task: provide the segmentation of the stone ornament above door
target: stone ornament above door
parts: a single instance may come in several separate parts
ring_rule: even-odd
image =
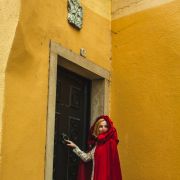
[[[83,20],[83,9],[79,1],[80,0],[68,0],[68,7],[67,5],[68,11],[68,17],[67,17],[69,24],[70,24],[79,30],[82,28]]]

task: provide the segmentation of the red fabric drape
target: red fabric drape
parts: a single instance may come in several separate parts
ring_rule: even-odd
[[[88,146],[90,151],[96,144],[96,147],[94,157],[95,166],[94,167],[94,176],[93,180],[122,180],[122,176],[121,171],[119,157],[117,149],[117,145],[119,141],[117,135],[117,133],[112,121],[108,116],[104,115],[102,115],[97,118],[93,125],[90,129],[88,141]],[[80,164],[78,173],[77,180],[89,180],[91,179],[92,167],[92,162],[85,163],[81,161]],[[108,131],[105,133],[100,134],[96,139],[92,134],[94,129],[95,124],[98,120],[102,118],[106,120],[108,124]]]

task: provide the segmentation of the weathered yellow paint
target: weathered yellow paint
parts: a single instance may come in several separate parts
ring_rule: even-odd
[[[0,28],[0,173],[1,171],[1,158],[2,154],[1,154],[2,134],[2,117],[4,102],[4,98],[5,74],[5,70],[8,58],[13,40],[15,33],[19,15],[20,5],[20,1],[18,0],[17,1],[13,0],[3,0],[5,1],[0,1],[0,15],[1,19]],[[0,174],[0,180],[1,178],[1,172]]]
[[[98,0],[100,1],[94,0],[82,0],[82,4],[83,4],[88,8],[92,10],[94,12],[107,19],[111,20],[111,0]]]
[[[164,4],[174,1],[175,0],[112,0],[112,18],[113,20],[123,16],[126,16],[133,13],[139,12],[143,10],[156,7],[161,5]]]
[[[67,0],[46,0],[30,0],[32,1],[21,0],[21,12],[14,40],[8,61],[5,80],[5,100],[3,132],[2,155],[3,159],[2,174],[2,180],[44,180],[44,167],[46,132],[47,95],[48,88],[49,42],[52,40],[60,44],[64,47],[73,51],[79,55],[80,48],[85,48],[87,52],[87,58],[108,70],[111,68],[111,62],[110,58],[111,54],[110,50],[111,46],[111,40],[110,31],[111,23],[108,19],[101,16],[88,7],[84,5],[84,22],[82,31],[77,31],[68,24],[67,19]],[[94,1],[91,3],[95,4],[97,2]]]
[[[180,1],[174,1],[174,2],[151,9],[112,21],[112,94],[111,98],[112,102],[111,112],[112,118],[116,120],[115,124],[118,128],[120,136],[120,143],[119,148],[121,160],[123,176],[124,180],[180,180],[180,173],[179,169],[180,165],[180,113],[179,109],[180,105],[180,19]]]

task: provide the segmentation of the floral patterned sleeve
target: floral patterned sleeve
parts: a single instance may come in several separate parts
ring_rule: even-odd
[[[85,151],[80,150],[78,146],[76,146],[73,150],[74,153],[81,158],[84,162],[88,162],[88,161],[92,160],[93,153],[92,152],[94,151],[91,151],[87,153],[83,152]]]

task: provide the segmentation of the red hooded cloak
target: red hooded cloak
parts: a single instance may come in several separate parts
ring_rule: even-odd
[[[117,136],[117,132],[113,125],[113,123],[111,119],[107,116],[105,115],[101,115],[103,116],[98,117],[91,128],[90,129],[88,141],[88,146],[90,151],[96,144],[96,147],[94,155],[94,173],[93,180],[122,180],[122,176],[121,171],[119,157],[117,149],[117,145],[119,141]],[[78,173],[77,180],[91,180],[92,166],[92,162],[86,162],[81,161],[79,167]],[[93,131],[96,123],[99,119],[105,119],[108,125],[108,131],[105,133],[100,134],[96,139],[93,135]]]

